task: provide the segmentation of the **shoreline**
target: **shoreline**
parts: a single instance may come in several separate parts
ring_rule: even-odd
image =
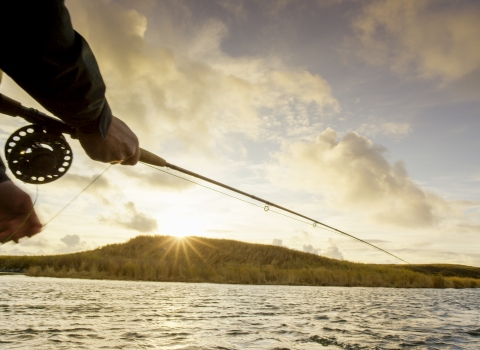
[[[284,284],[266,283],[262,284],[244,283],[221,283],[205,281],[180,281],[170,280],[166,281],[154,280],[130,279],[99,278],[95,278],[90,276],[81,277],[63,276],[57,276],[41,275],[35,276],[24,273],[6,273],[0,272],[0,276],[24,276],[34,278],[44,278],[67,279],[78,280],[101,281],[135,282],[162,283],[173,283],[196,284],[227,285],[256,286],[258,286],[305,287],[350,288],[396,289],[405,289],[409,290],[416,289],[425,289],[429,290],[448,289],[456,290],[469,289],[479,289],[480,287],[464,287],[460,288],[451,286],[441,287],[406,287],[384,286],[373,286],[351,285],[322,285],[300,284]]]
[[[138,236],[125,243],[108,245],[94,250],[63,255],[41,256],[0,256],[0,271],[14,273],[23,273],[29,276],[86,279],[202,283],[231,284],[366,287],[407,288],[480,288],[480,268],[470,266],[441,264],[408,265],[388,265],[356,263],[343,260],[338,260],[277,246],[246,243],[232,240],[189,237],[182,240],[168,236]]]

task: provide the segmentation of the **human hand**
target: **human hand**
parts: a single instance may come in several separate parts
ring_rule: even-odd
[[[116,117],[112,117],[112,121],[109,128],[105,140],[99,133],[91,134],[87,134],[78,132],[77,136],[80,143],[89,157],[94,160],[106,163],[119,163],[123,165],[134,165],[138,162],[140,155],[140,151],[138,138],[126,124]]]
[[[0,183],[0,244],[12,240],[17,243],[20,238],[26,237],[30,237],[40,232],[42,226],[37,216],[33,210],[33,205],[30,196],[24,192],[10,181],[5,181]]]

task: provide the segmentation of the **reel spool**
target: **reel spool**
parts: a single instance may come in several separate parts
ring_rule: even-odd
[[[69,145],[62,134],[49,131],[43,125],[33,124],[21,128],[14,132],[8,139],[5,145],[5,156],[9,167],[14,176],[21,181],[32,184],[41,184],[53,182],[63,176],[70,167],[73,160],[73,154]]]

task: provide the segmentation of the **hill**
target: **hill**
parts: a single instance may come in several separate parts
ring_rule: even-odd
[[[240,284],[274,284],[330,286],[402,287],[407,288],[480,287],[480,268],[457,265],[387,265],[365,264],[337,260],[272,245],[251,244],[232,240],[191,237],[180,239],[168,236],[138,236],[125,243],[108,245],[91,251],[64,255],[44,256],[0,256],[0,271],[20,270],[31,276],[158,281],[227,283]]]

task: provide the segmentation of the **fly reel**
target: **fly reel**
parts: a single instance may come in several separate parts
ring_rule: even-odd
[[[14,132],[8,139],[5,146],[5,156],[9,167],[14,176],[21,181],[32,184],[40,184],[49,183],[58,179],[64,175],[70,167],[73,160],[73,154],[69,145],[62,134],[57,132],[53,132],[42,125],[33,124],[21,128]]]

